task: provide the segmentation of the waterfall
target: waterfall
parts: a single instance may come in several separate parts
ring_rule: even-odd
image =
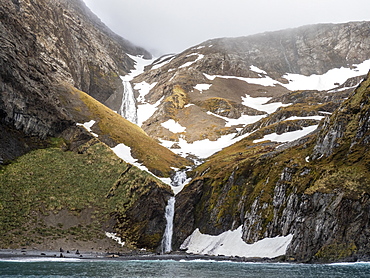
[[[171,182],[171,186],[176,187],[183,186],[186,181],[187,181],[187,177],[186,170],[182,171],[177,171],[173,177]]]
[[[132,87],[130,81],[127,81],[123,80],[124,92],[123,91],[122,103],[120,108],[118,112],[121,116],[133,123],[136,124],[138,123],[137,109],[136,105],[136,101]]]
[[[165,230],[162,241],[161,252],[163,254],[168,253],[172,251],[172,243],[173,227],[173,223],[175,207],[175,197],[171,197],[168,201],[168,203],[165,210],[165,217],[167,222]]]
[[[177,171],[173,177],[171,179],[171,187],[175,195],[176,195],[183,189],[184,185],[188,183],[191,180],[187,178],[187,171],[191,170],[189,169],[185,169],[183,170]]]
[[[167,205],[165,209],[166,226],[164,234],[162,239],[161,250],[162,254],[168,253],[172,251],[173,224],[175,208],[175,197],[171,197],[168,201]],[[171,186],[173,191],[175,195],[181,191],[184,186],[190,179],[187,179],[187,174],[185,173],[191,169],[178,170],[171,179]]]

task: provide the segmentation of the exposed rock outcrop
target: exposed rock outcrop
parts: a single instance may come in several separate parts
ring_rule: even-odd
[[[56,136],[74,123],[63,107],[64,103],[54,95],[55,84],[62,83],[77,87],[102,102],[107,102],[109,98],[122,92],[123,88],[119,75],[127,73],[133,66],[133,60],[128,57],[126,53],[139,54],[150,57],[149,53],[142,49],[135,46],[114,34],[94,15],[87,8],[81,0],[67,1],[61,0],[55,1],[3,1],[0,6],[0,43],[2,49],[0,53],[0,107],[1,123],[6,125],[8,129],[12,127],[24,133],[22,137],[35,136],[44,139],[48,136]],[[5,155],[14,158],[10,153]]]
[[[254,97],[274,97],[268,102],[298,103],[331,103],[331,108],[326,112],[333,112],[348,94],[347,87],[356,86],[360,81],[360,77],[354,77],[347,81],[333,82],[331,91],[305,91],[291,92],[285,85],[291,81],[287,74],[298,74],[306,76],[323,74],[334,68],[350,67],[370,59],[369,36],[369,22],[353,22],[342,24],[321,24],[274,32],[270,32],[246,37],[213,39],[188,49],[178,55],[164,56],[146,68],[145,72],[134,79],[133,83],[146,82],[153,85],[151,90],[145,97],[146,102],[158,105],[158,110],[141,127],[152,137],[166,140],[177,141],[184,139],[189,142],[205,139],[215,140],[226,134],[236,133],[236,129],[244,125],[231,125],[223,118],[236,119],[243,115],[264,115],[266,111],[258,111],[248,106],[248,102],[242,99],[247,95]],[[186,104],[168,109],[168,99],[177,89],[181,88],[186,98]],[[180,123],[187,130],[178,134],[164,130],[161,124],[171,118]],[[197,118],[196,129],[194,122]]]
[[[0,205],[1,238],[0,245],[4,248],[18,248],[22,246],[38,246],[50,241],[50,246],[59,240],[89,242],[105,239],[105,231],[120,234],[131,248],[141,247],[156,248],[160,243],[165,226],[164,212],[167,200],[172,193],[169,186],[165,185],[152,175],[126,163],[116,156],[110,148],[122,143],[131,148],[131,154],[158,176],[169,176],[173,171],[172,167],[181,167],[188,162],[160,145],[137,126],[129,122],[103,104],[120,107],[114,99],[124,91],[120,75],[126,75],[134,66],[134,62],[128,54],[150,57],[149,53],[114,34],[89,11],[82,0],[33,0],[9,1],[0,2],[0,165],[0,190],[2,198]],[[64,226],[63,215],[73,215],[68,219],[75,219],[74,224]],[[85,122],[91,122],[92,133],[80,125]],[[106,198],[114,186],[120,184],[119,188],[110,198]],[[48,221],[48,214],[54,214],[54,221]]]
[[[286,257],[300,261],[318,261],[322,262],[335,261],[369,260],[370,248],[369,236],[370,230],[369,220],[370,190],[368,183],[369,179],[368,156],[369,120],[370,73],[351,95],[321,126],[321,131],[310,135],[286,147],[277,148],[273,143],[251,144],[249,137],[215,155],[194,171],[195,178],[177,197],[177,205],[175,217],[176,244],[180,244],[197,227],[202,233],[215,234],[243,225],[243,239],[248,243],[253,243],[266,237],[293,235],[293,239],[287,250]],[[189,222],[183,223],[185,214]]]

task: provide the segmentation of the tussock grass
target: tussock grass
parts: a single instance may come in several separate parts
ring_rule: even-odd
[[[0,169],[0,248],[16,248],[57,238],[73,237],[77,240],[92,240],[105,237],[104,230],[108,228],[108,223],[114,214],[123,213],[133,205],[144,193],[159,187],[166,187],[149,174],[127,164],[117,157],[104,143],[100,143],[96,142],[90,142],[83,153],[64,151],[55,147],[33,151],[19,158],[12,163]],[[87,210],[91,211],[91,217],[86,218],[77,225],[66,229],[62,227],[67,223],[58,223],[58,225],[52,225],[46,221],[47,215],[59,213],[63,210],[67,210],[69,214],[81,217]],[[114,188],[114,193],[110,198],[106,197]],[[118,188],[116,184],[121,181]],[[110,229],[114,228],[111,223]]]
[[[175,154],[166,148],[162,146],[155,140],[148,136],[141,128],[125,119],[85,93],[74,88],[71,88],[71,93],[77,95],[81,101],[78,103],[74,103],[73,109],[81,111],[86,110],[85,114],[87,118],[97,121],[99,132],[98,132],[103,138],[108,137],[116,143],[123,143],[131,148],[132,155],[142,163],[151,171],[157,175],[168,177],[172,171],[171,167],[181,168],[183,166],[189,164],[189,161]]]

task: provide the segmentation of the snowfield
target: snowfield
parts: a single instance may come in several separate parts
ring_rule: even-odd
[[[180,249],[184,250],[188,253],[210,255],[238,256],[243,257],[251,257],[274,258],[286,254],[286,250],[294,235],[288,235],[284,237],[266,238],[251,244],[245,243],[242,239],[242,225],[239,228],[233,231],[227,231],[217,236],[203,234],[197,229],[186,239],[180,247]]]
[[[342,84],[349,78],[367,74],[369,70],[370,66],[370,60],[367,60],[362,63],[357,65],[353,65],[353,68],[344,68],[344,67],[332,69],[325,73],[321,75],[315,75],[307,76],[296,74],[289,73],[283,76],[285,79],[289,80],[289,84],[282,85],[291,90],[303,90],[301,89],[310,90],[329,90],[338,87],[334,84],[337,83]]]
[[[370,67],[370,59],[360,64],[355,65],[351,68],[344,68],[346,67],[336,68],[332,69],[322,75],[318,75],[314,74],[310,76],[303,75],[290,73],[286,74],[282,77],[287,79],[289,83],[288,84],[284,84],[268,76],[264,76],[259,78],[249,78],[233,76],[211,75],[203,73],[206,78],[212,81],[216,78],[235,79],[241,80],[251,84],[256,84],[266,86],[273,86],[280,85],[290,90],[330,90],[338,86],[335,84],[342,84],[349,78],[367,74]],[[254,66],[250,66],[251,70],[258,73],[267,74],[264,71]]]
[[[278,108],[291,105],[292,104],[284,104],[280,102],[272,103],[266,103],[273,98],[269,97],[252,97],[247,94],[246,95],[246,96],[241,98],[243,100],[242,104],[249,107],[256,109],[260,111],[263,111],[269,114],[274,113]]]
[[[187,157],[188,154],[192,154],[201,159],[207,158],[212,155],[226,147],[231,145],[248,136],[250,134],[245,134],[239,137],[235,137],[235,133],[222,136],[217,140],[213,141],[207,139],[196,141],[192,143],[189,143],[185,140],[180,138],[177,143],[180,147],[180,149],[171,149],[171,146],[175,143],[172,141],[168,141],[161,139],[159,139],[162,145],[170,149],[175,153],[184,157]]]
[[[312,125],[314,126],[303,127],[303,129],[301,130],[294,131],[281,134],[280,135],[275,133],[269,134],[264,136],[262,139],[254,140],[253,143],[257,143],[265,141],[271,141],[283,143],[287,142],[291,142],[296,140],[307,135],[317,129],[318,125]]]
[[[181,126],[180,124],[172,119],[169,120],[163,123],[161,123],[162,126],[167,129],[174,133],[179,133],[184,132],[186,131],[186,127]]]

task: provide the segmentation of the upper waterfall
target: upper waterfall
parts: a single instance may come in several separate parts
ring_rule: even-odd
[[[153,62],[153,59],[149,60],[143,59],[140,55],[140,57],[129,55],[128,56],[135,61],[135,68],[126,75],[121,77],[123,84],[124,89],[122,97],[122,101],[118,113],[119,114],[126,119],[135,124],[138,124],[138,120],[137,103],[134,91],[132,86],[130,82],[135,77],[140,74],[144,72],[144,67],[149,64]]]
[[[136,124],[138,123],[137,109],[135,95],[132,87],[130,81],[126,81],[123,77],[123,83],[124,89],[121,106],[118,112],[121,116],[133,123]]]

